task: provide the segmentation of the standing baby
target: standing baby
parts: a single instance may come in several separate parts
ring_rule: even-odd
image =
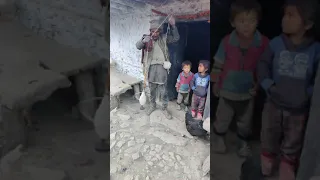
[[[207,72],[210,66],[210,62],[206,60],[201,60],[199,63],[198,69],[198,73],[195,74],[192,81],[190,83],[191,88],[192,86],[193,94],[192,98],[191,109],[192,117],[196,118],[198,120],[202,120],[203,113],[205,105],[208,88],[210,80],[210,76]]]
[[[189,98],[189,94],[191,89],[190,87],[190,83],[192,80],[194,76],[194,74],[190,71],[192,65],[190,61],[184,61],[182,64],[182,70],[183,70],[179,75],[177,79],[177,82],[175,86],[178,93],[177,102],[178,106],[178,110],[185,108],[185,111],[188,111]],[[183,107],[182,103],[183,101],[183,103],[185,107]]]

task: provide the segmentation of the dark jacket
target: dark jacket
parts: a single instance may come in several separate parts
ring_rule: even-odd
[[[318,65],[320,49],[320,44],[312,40],[309,40],[296,47],[292,43],[286,35],[280,35],[272,40],[259,61],[257,68],[258,79],[262,87],[266,92],[271,102],[272,102],[281,109],[293,112],[305,112],[308,108],[311,95],[312,97],[314,80]]]

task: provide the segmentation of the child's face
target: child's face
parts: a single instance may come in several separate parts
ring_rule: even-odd
[[[231,24],[239,34],[247,38],[253,37],[254,34],[256,30],[258,23],[258,16],[257,12],[253,11],[248,11],[250,12],[242,12],[236,15],[234,19],[231,23]]]
[[[285,8],[284,15],[282,19],[282,28],[283,32],[287,34],[292,35],[303,33],[304,33],[308,30],[311,29],[313,24],[309,23],[305,24],[296,6],[290,5],[286,7]]]
[[[191,68],[190,65],[184,65],[182,70],[183,70],[184,73],[189,73]]]
[[[201,62],[198,67],[198,71],[199,73],[203,73],[207,71],[207,70],[203,64]]]

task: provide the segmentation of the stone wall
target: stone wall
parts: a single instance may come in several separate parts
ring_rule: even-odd
[[[136,9],[141,11],[140,12],[120,15],[115,14],[111,14],[110,21],[110,59],[116,63],[116,68],[120,71],[127,74],[140,79],[143,79],[143,75],[141,65],[141,51],[137,50],[135,45],[138,40],[141,39],[142,35],[148,33],[150,17],[148,15],[152,11],[148,8],[141,9]]]
[[[109,52],[107,48],[108,46],[104,39],[104,15],[99,0],[16,0],[18,11],[18,17],[23,24],[38,34],[57,41],[62,44],[77,48],[81,48],[89,55],[96,56],[100,58],[105,58],[109,59]]]

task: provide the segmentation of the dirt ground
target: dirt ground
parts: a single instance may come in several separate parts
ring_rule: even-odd
[[[119,108],[111,113],[110,158],[109,162],[109,154],[101,154],[94,151],[94,144],[97,140],[92,123],[83,121],[73,118],[69,108],[53,99],[48,100],[35,106],[31,117],[39,121],[39,131],[30,133],[30,147],[24,152],[17,155],[19,159],[10,165],[11,169],[3,174],[0,179],[7,180],[102,180],[111,178],[113,180],[166,180],[170,179],[193,180],[208,180],[209,176],[203,177],[202,170],[202,163],[209,154],[209,141],[204,140],[192,137],[185,129],[184,112],[175,110],[175,103],[170,103],[169,109],[172,110],[174,118],[171,121],[166,119],[160,110],[155,111],[149,118],[140,108],[138,101],[133,99],[132,95],[128,96],[124,95]],[[110,165],[110,173],[106,171]]]
[[[144,110],[140,110],[140,104],[129,93],[121,97],[122,101],[119,108],[111,113],[110,132],[110,154],[101,154],[94,151],[94,144],[97,139],[92,123],[83,121],[73,118],[69,109],[59,102],[50,99],[34,107],[33,118],[40,120],[39,131],[30,134],[30,146],[12,166],[12,170],[0,179],[7,180],[104,180],[111,178],[113,180],[166,180],[170,179],[189,180],[210,180],[209,176],[202,177],[202,163],[209,154],[210,148],[209,141],[193,137],[185,129],[185,112],[176,110],[175,102],[169,102],[169,109],[173,115],[173,120],[167,120],[159,109],[148,117]],[[211,180],[235,180],[239,179],[240,168],[243,160],[236,155],[236,145],[237,140],[235,134],[230,132],[227,139],[229,150],[226,155],[211,154]],[[254,147],[258,148],[258,143],[254,143]],[[110,173],[105,170],[110,168]]]
[[[169,109],[173,115],[173,119],[167,120],[159,109],[157,110],[148,117],[144,110],[140,110],[140,106],[137,100],[134,100],[132,96],[128,95],[127,97],[121,97],[122,101],[120,108],[111,113],[111,131],[110,142],[111,154],[110,156],[111,180],[166,180],[170,179],[189,180],[208,180],[209,176],[203,177],[202,170],[202,163],[209,154],[209,141],[204,140],[192,137],[186,130],[184,117],[185,112],[176,110],[175,103],[169,102]]]

